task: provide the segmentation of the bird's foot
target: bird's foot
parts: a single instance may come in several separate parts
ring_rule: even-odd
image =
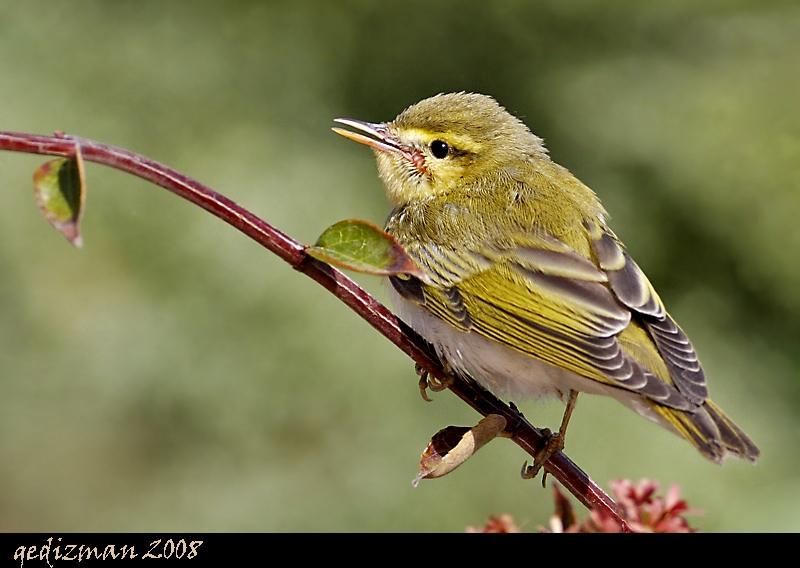
[[[433,400],[426,395],[429,388],[432,392],[440,392],[450,387],[453,383],[454,378],[452,370],[447,362],[443,362],[443,367],[446,373],[443,380],[439,380],[434,377],[430,376],[428,372],[418,364],[415,365],[415,372],[420,377],[419,384],[420,392],[423,399],[429,403]]]
[[[565,437],[560,431],[554,434],[547,428],[541,431],[547,438],[547,440],[542,448],[536,454],[532,465],[528,465],[526,460],[523,464],[520,476],[524,479],[532,479],[536,477],[548,459],[554,454],[564,448]],[[545,486],[547,474],[545,470],[542,479],[542,485]]]
[[[546,436],[547,440],[543,447],[538,451],[534,457],[533,465],[528,466],[526,461],[523,465],[521,474],[524,479],[531,479],[535,477],[548,459],[554,454],[564,448],[565,434],[573,411],[577,400],[578,391],[570,390],[565,411],[559,431],[555,435],[548,429],[542,430],[542,434]],[[542,479],[542,486],[545,487],[547,474],[545,470]]]

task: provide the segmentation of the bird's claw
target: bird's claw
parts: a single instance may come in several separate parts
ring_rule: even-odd
[[[443,366],[446,374],[444,380],[439,380],[434,377],[430,376],[428,372],[419,364],[415,364],[415,372],[420,377],[419,384],[420,392],[423,399],[429,403],[433,400],[426,395],[429,388],[432,392],[440,392],[450,387],[453,383],[454,378],[450,366],[445,362]]]
[[[547,461],[552,455],[564,448],[564,437],[561,431],[553,435],[549,429],[544,429],[542,432],[548,439],[542,448],[538,451],[534,457],[533,464],[529,466],[526,460],[523,464],[520,476],[524,479],[531,479],[536,477]],[[545,469],[542,479],[542,486],[545,488],[547,473]]]
[[[566,407],[559,430],[554,436],[549,429],[543,429],[542,434],[546,436],[547,440],[543,447],[535,454],[533,465],[527,467],[527,460],[523,465],[521,474],[524,479],[530,479],[535,477],[548,459],[554,454],[564,448],[565,434],[573,411],[577,400],[578,392],[570,389]],[[542,485],[545,487],[547,471],[545,471],[542,478]]]

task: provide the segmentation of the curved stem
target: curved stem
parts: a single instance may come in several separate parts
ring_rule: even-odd
[[[54,137],[18,133],[0,132],[0,150],[66,157],[73,153],[78,145],[84,160],[101,164],[129,173],[158,185],[190,201],[231,225],[281,258],[294,268],[312,278],[337,297],[433,376],[441,380],[447,376],[439,360],[425,341],[386,308],[340,271],[305,254],[306,246],[294,240],[231,200],[196,181],[164,165],[129,151],[90,140],[58,134]],[[518,412],[475,384],[457,378],[449,388],[482,415],[494,413],[506,418],[515,443],[533,457],[548,439]],[[624,520],[619,517],[615,502],[562,452],[555,452],[544,465],[545,469],[587,507],[607,509],[626,527]]]

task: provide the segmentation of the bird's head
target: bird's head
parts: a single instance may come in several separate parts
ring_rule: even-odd
[[[332,129],[345,137],[372,147],[376,154],[379,173],[390,201],[396,206],[442,194],[455,189],[481,186],[482,177],[508,174],[512,176],[529,161],[548,158],[541,139],[532,134],[524,124],[510,114],[491,97],[472,93],[438,94],[409,107],[389,123],[371,123],[350,119],[336,119],[336,121],[370,135],[337,128]]]

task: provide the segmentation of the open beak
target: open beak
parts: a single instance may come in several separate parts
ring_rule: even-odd
[[[368,137],[356,132],[335,127],[331,130],[349,139],[369,146],[376,150],[392,153],[402,153],[403,149],[400,145],[397,139],[390,135],[387,127],[385,123],[370,123],[353,119],[341,118],[334,119],[334,121],[351,127],[371,135],[375,138]]]

